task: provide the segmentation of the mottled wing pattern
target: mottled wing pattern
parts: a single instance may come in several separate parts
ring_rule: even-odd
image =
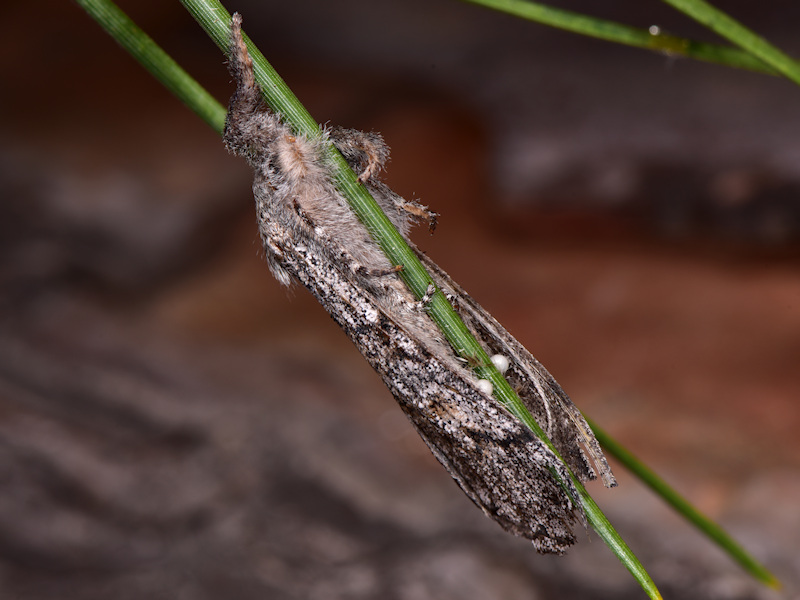
[[[572,525],[586,521],[568,469],[548,447],[491,396],[479,390],[477,378],[455,355],[421,305],[408,290],[332,182],[322,147],[328,136],[341,150],[403,235],[412,221],[420,217],[432,223],[435,215],[419,204],[405,201],[376,179],[389,152],[379,135],[337,129],[314,141],[293,134],[278,116],[263,107],[241,31],[241,17],[233,15],[229,66],[238,86],[230,102],[224,137],[228,150],[246,158],[255,171],[254,192],[259,229],[271,270],[282,283],[298,281],[311,291],[382,378],[427,445],[467,495],[507,531],[531,539],[539,552],[562,553],[574,540]],[[579,478],[592,478],[593,471],[580,447],[582,443],[605,477],[612,476],[586,423],[555,381],[533,357],[434,263],[419,253],[440,288],[453,295],[465,321],[490,353],[504,354],[510,361],[509,380]]]

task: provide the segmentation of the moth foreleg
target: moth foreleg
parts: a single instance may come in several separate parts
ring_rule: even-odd
[[[389,149],[380,134],[373,132],[366,132],[338,127],[331,130],[331,139],[353,170],[357,173],[359,182],[363,183],[374,179],[384,167],[389,157]]]
[[[330,132],[331,139],[353,170],[357,173],[359,182],[368,184],[376,199],[385,211],[391,206],[414,218],[427,221],[431,232],[435,229],[439,215],[421,204],[413,201],[407,201],[381,184],[378,178],[379,173],[383,170],[389,158],[389,149],[380,134],[373,132],[364,132],[352,129],[334,128]]]
[[[403,201],[397,205],[407,213],[414,217],[427,221],[428,225],[428,229],[430,233],[434,232],[438,223],[439,214],[431,210],[426,206],[414,201],[407,201],[401,198],[399,199]]]

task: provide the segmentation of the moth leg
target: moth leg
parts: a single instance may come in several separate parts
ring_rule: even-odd
[[[265,256],[268,266],[273,275],[282,285],[287,286],[291,285],[291,274],[282,266],[282,261],[284,253],[285,240],[281,239],[282,236],[274,235],[267,237],[263,237]]]
[[[434,295],[438,289],[434,283],[430,283],[427,287],[425,293],[418,301],[414,302],[411,306],[414,311],[420,312],[424,312],[430,303]]]
[[[412,216],[422,219],[428,222],[428,229],[431,234],[435,231],[438,221],[439,214],[431,210],[426,206],[414,201],[407,201],[401,198],[402,202],[397,206]]]
[[[389,149],[380,134],[373,132],[363,132],[358,130],[341,128],[337,127],[331,130],[331,139],[351,167],[358,175],[359,182],[364,183],[368,181],[376,180],[377,176],[384,168],[389,156]]]
[[[380,134],[373,132],[364,132],[352,129],[334,128],[330,133],[332,141],[351,167],[358,175],[359,182],[367,183],[381,191],[379,202],[386,196],[395,207],[416,218],[427,221],[431,232],[435,229],[439,215],[421,204],[413,201],[408,201],[380,185],[378,175],[384,168],[390,154],[389,149]]]
[[[377,278],[395,274],[403,270],[403,265],[397,265],[384,269],[368,268],[360,264],[354,263],[353,270],[358,273],[365,276]]]
[[[453,308],[457,313],[461,314],[461,308],[462,308],[459,296],[450,289],[445,285],[442,285],[441,281],[436,281],[435,286],[440,290],[441,290],[447,300]]]
[[[415,201],[409,201],[394,192],[381,182],[370,182],[370,191],[388,215],[388,209],[392,208],[401,215],[404,222],[413,222],[420,219],[428,222],[428,230],[433,233],[437,224],[439,214],[431,210],[427,207]]]
[[[431,302],[433,295],[437,292],[437,287],[432,282],[427,286],[425,294],[422,297],[417,304],[419,309],[422,310]]]
[[[292,202],[292,207],[299,218],[301,222],[303,222],[308,229],[316,231],[318,236],[322,237],[326,237],[324,231],[319,229],[313,220],[304,209],[295,197]]]

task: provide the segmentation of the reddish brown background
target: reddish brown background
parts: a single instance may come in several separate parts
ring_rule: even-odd
[[[598,539],[584,540],[563,560],[536,556],[525,543],[505,537],[460,496],[352,347],[303,289],[286,292],[271,277],[260,257],[246,166],[226,155],[216,135],[165,92],[72,3],[44,2],[35,17],[16,7],[6,11],[1,63],[4,125],[0,140],[0,261],[0,429],[4,498],[0,504],[0,584],[13,598],[222,597],[332,598],[641,597]],[[414,239],[544,363],[582,409],[732,532],[787,583],[784,595],[762,590],[619,469],[620,489],[595,494],[664,590],[682,598],[772,598],[797,594],[799,514],[800,259],[800,89],[777,79],[585,40],[455,2],[351,3],[300,2],[293,8],[241,1],[246,29],[319,121],[381,131],[394,152],[386,179],[403,195],[417,197],[443,215],[435,237],[417,231]],[[177,3],[141,2],[122,7],[223,103],[231,90],[221,56]],[[797,55],[796,7],[780,4],[751,15],[745,2],[723,7]],[[659,5],[620,2],[606,17],[712,38]]]

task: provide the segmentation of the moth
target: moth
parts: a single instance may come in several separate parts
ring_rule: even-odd
[[[586,520],[565,463],[493,397],[448,344],[426,312],[424,303],[415,298],[331,181],[331,166],[326,162],[323,144],[334,143],[397,229],[406,237],[412,224],[423,218],[433,222],[435,215],[419,204],[404,200],[380,181],[379,175],[388,157],[388,149],[379,135],[343,129],[323,130],[321,140],[295,135],[279,116],[264,107],[241,30],[241,15],[234,14],[230,28],[229,69],[236,82],[225,125],[224,142],[231,153],[245,157],[254,170],[253,188],[259,230],[269,267],[280,283],[299,282],[308,289],[342,328],[370,364],[377,371],[426,444],[466,494],[482,511],[511,533],[530,539],[539,552],[560,554],[575,541],[573,526]],[[456,303],[461,317],[487,351],[508,360],[506,378],[579,480],[595,479],[597,469],[608,487],[616,484],[599,446],[583,416],[544,367],[488,313],[433,262],[412,245],[439,288]]]

